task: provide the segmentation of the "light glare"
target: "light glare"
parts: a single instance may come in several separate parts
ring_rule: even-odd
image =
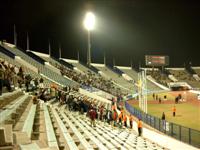
[[[92,12],[88,12],[88,14],[87,12],[84,20],[84,27],[89,31],[94,29],[95,19],[95,17],[93,13]]]

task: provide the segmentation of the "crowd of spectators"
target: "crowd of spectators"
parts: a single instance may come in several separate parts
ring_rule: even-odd
[[[170,70],[170,73],[178,79],[180,80],[191,81],[196,81],[194,77],[191,75],[185,70]]]
[[[39,88],[37,87],[44,87],[44,82],[43,78],[37,79],[39,78],[32,78],[32,76],[24,71],[24,68],[21,66],[19,67],[8,62],[2,59],[0,61],[0,96],[2,93],[3,87],[6,87],[8,92],[10,92],[14,90],[14,89],[21,88],[23,89],[24,88],[26,92],[34,91],[35,90]]]
[[[113,127],[121,127],[119,128],[126,127],[130,127],[132,130],[133,117],[131,114],[127,114],[119,105],[117,105],[116,101],[113,97],[111,104],[108,104],[88,97],[80,94],[76,88],[75,87],[73,88],[67,87],[61,90],[57,89],[53,86],[51,86],[51,90],[53,87],[57,91],[55,95],[51,95],[51,97],[53,97],[58,101],[60,105],[66,105],[66,109],[70,111],[74,111],[78,112],[82,115],[85,115],[89,117],[91,121],[91,126],[96,127],[95,122],[98,121],[106,122],[112,126]],[[127,116],[129,119],[129,124],[128,126],[128,121]]]
[[[148,70],[147,73],[147,75],[151,75],[157,82],[163,85],[168,86],[168,83],[172,82],[171,81],[166,74],[159,70],[151,70],[153,71]]]
[[[56,63],[50,62],[50,63],[58,68],[63,76],[66,76],[79,83],[84,86],[93,87],[97,88],[98,89],[102,90],[116,96],[122,95],[121,96],[126,94],[121,91],[120,88],[116,87],[112,81],[110,78],[110,80],[106,79],[100,75],[93,73],[90,71],[89,71],[82,73],[71,69],[63,66]]]
[[[4,60],[0,60],[0,95],[2,92],[2,87],[6,86],[8,91],[12,91],[16,88],[20,88],[25,91],[33,93],[33,103],[37,104],[42,101],[46,102],[51,100],[59,102],[60,105],[65,105],[69,111],[77,111],[81,114],[89,117],[91,121],[91,126],[96,126],[95,123],[96,120],[109,123],[112,127],[128,127],[127,123],[127,117],[129,117],[129,127],[132,128],[133,118],[131,115],[127,115],[122,108],[117,105],[117,100],[113,98],[112,104],[107,103],[99,101],[81,94],[78,92],[79,88],[77,87],[73,87],[67,86],[62,88],[53,82],[49,87],[44,87],[44,82],[43,78],[37,79],[39,78],[34,78],[29,74],[25,74],[23,67],[18,67],[9,63]],[[81,76],[86,76],[84,81],[80,81],[84,84],[89,85],[94,85],[95,82],[99,82],[101,85],[101,79],[98,79],[91,74],[89,74],[90,81],[86,82],[88,79],[86,74]],[[67,73],[72,76],[73,79],[76,78],[73,73],[71,74],[71,70],[68,70]],[[81,80],[80,78],[76,80]],[[111,86],[110,84],[106,86]]]

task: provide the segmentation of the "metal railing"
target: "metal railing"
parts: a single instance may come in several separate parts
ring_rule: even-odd
[[[152,127],[176,139],[189,144],[196,147],[200,148],[200,131],[186,127],[170,122],[162,120],[159,118],[145,113],[140,110],[137,109],[128,104],[128,102],[125,102],[125,106],[126,108],[130,113],[138,118],[141,118],[142,121]]]

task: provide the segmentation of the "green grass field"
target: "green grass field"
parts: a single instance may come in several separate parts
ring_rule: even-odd
[[[183,104],[177,104],[176,107],[177,111],[176,113],[176,117],[173,117],[172,114],[172,109],[173,105],[171,104],[148,104],[148,114],[150,114],[157,117],[161,118],[163,112],[165,112],[166,118],[167,121],[182,125],[183,126],[195,129],[200,131],[200,110],[199,108],[189,104],[185,103]],[[132,106],[139,108],[138,104]]]
[[[196,95],[190,93],[178,92],[171,92],[167,93],[159,93],[157,98],[161,98],[162,102],[160,105],[158,101],[154,100],[152,94],[147,96],[148,102],[148,114],[149,114],[156,117],[161,118],[163,112],[165,112],[166,120],[168,122],[170,122],[183,126],[181,129],[181,135],[180,132],[180,128],[177,127],[179,126],[174,125],[173,128],[173,137],[180,140],[180,135],[181,137],[181,141],[188,143],[189,143],[189,130],[188,128],[195,129],[196,130],[191,130],[191,136],[190,136],[192,145],[197,147],[200,148],[200,105],[199,101],[196,100]],[[179,95],[177,94],[181,94],[182,96],[186,101],[187,102],[178,103],[180,104],[174,104],[175,97]],[[129,104],[138,109],[139,109],[139,106],[138,101],[134,100],[129,102]],[[174,105],[176,106],[176,115],[174,118],[172,114],[172,109]],[[164,97],[165,94],[167,97],[167,101],[163,101]],[[166,134],[172,135],[171,134],[171,129],[169,133]],[[188,127],[187,128],[183,128],[186,127]]]
[[[166,118],[167,121],[171,122],[187,127],[198,130],[200,131],[200,107],[191,103],[186,103],[176,104],[176,109],[177,109],[176,113],[176,117],[173,117],[172,114],[172,108],[174,105],[173,103],[171,104],[148,104],[148,114],[161,118],[163,112],[165,112]],[[174,103],[174,100],[176,95],[169,93],[162,93],[157,95],[162,98],[160,99],[163,99],[164,95],[167,95],[167,100],[173,100]],[[149,95],[148,98],[149,102],[153,100],[153,99],[152,95]],[[139,108],[138,103],[137,104],[133,104],[134,107]],[[184,95],[183,96],[184,98]]]

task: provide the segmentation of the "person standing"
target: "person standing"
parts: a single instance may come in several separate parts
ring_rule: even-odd
[[[163,112],[162,116],[162,120],[165,120],[165,113]]]
[[[153,93],[152,98],[153,96],[153,100],[155,100],[155,93]]]
[[[141,136],[142,132],[142,122],[140,118],[139,117],[138,124],[138,136]]]
[[[172,109],[173,113],[173,117],[177,116],[176,115],[176,107],[175,105]]]
[[[131,130],[133,126],[133,116],[130,114],[129,116],[130,128]]]
[[[161,98],[159,98],[159,102],[161,105]]]
[[[91,108],[91,110],[89,112],[90,117],[91,121],[91,126],[96,127],[95,123],[96,113],[94,109],[95,108]]]
[[[117,121],[118,116],[117,113],[116,109],[114,109],[114,111],[112,115],[113,115],[113,126],[115,126]]]
[[[162,116],[161,120],[162,118],[162,124],[164,131],[165,129],[165,113],[163,111]]]
[[[118,117],[120,129],[122,127],[122,123],[123,115],[121,111]]]
[[[127,115],[125,113],[123,116],[124,126],[127,127]]]
[[[156,95],[156,100],[158,100],[158,95]]]

